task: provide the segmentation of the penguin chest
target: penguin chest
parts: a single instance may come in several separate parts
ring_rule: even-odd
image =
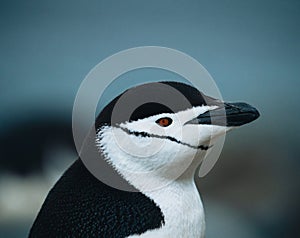
[[[129,236],[128,238],[158,238],[156,237],[165,238],[200,238],[204,237],[204,231],[205,227],[203,207],[198,191],[194,183],[187,184],[183,184],[177,183],[178,184],[173,184],[159,191],[155,191],[147,194],[160,208],[164,216],[164,224],[160,228],[148,231],[142,234],[138,235]]]

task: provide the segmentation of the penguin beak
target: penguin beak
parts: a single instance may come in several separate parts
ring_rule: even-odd
[[[184,124],[205,124],[223,126],[231,127],[235,127],[243,125],[251,122],[257,119],[260,115],[257,109],[246,103],[237,103],[225,103],[220,107],[216,109],[208,111],[200,115],[196,118]]]

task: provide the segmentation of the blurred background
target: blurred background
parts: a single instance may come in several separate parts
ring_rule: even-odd
[[[222,154],[213,170],[198,182],[206,212],[207,238],[256,238],[299,237],[300,179],[299,132],[300,114],[299,108],[300,64],[300,2],[296,0],[281,1],[277,0],[250,1],[232,0],[145,1],[47,0],[42,1],[0,0],[0,7],[0,195],[0,237],[26,237],[33,221],[48,191],[62,173],[77,157],[73,142],[71,124],[72,108],[76,93],[86,74],[99,62],[114,53],[132,47],[148,45],[165,46],[185,52],[199,61],[212,75],[226,101],[245,101],[257,107],[261,114],[259,120],[227,135]],[[152,80],[173,79],[171,75],[161,75]],[[151,80],[147,70],[141,80]],[[112,98],[118,94],[112,91],[107,97]],[[124,84],[115,91],[123,91]]]

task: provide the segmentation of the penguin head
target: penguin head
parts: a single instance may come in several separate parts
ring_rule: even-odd
[[[96,123],[97,139],[96,137],[97,146],[105,156],[106,161],[110,164],[128,181],[136,187],[143,187],[150,184],[151,188],[159,186],[162,181],[171,181],[183,175],[192,176],[202,159],[212,149],[214,140],[229,130],[255,120],[260,115],[256,109],[245,103],[226,103],[205,95],[194,87],[183,83],[173,82],[160,82],[158,83],[149,83],[137,86],[126,91],[110,102],[102,111],[97,118]]]

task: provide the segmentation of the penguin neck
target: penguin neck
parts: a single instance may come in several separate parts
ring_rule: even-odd
[[[156,237],[200,237],[198,238],[204,237],[205,225],[205,219],[203,205],[193,178],[188,177],[181,177],[162,188],[150,191],[140,191],[155,202],[160,209],[164,217],[164,225],[159,229],[149,231],[139,237]]]
[[[204,237],[205,221],[204,211],[200,195],[194,180],[195,169],[190,167],[186,172],[176,179],[168,182],[160,177],[150,176],[151,180],[149,184],[149,174],[144,177],[137,176],[135,177],[123,171],[121,173],[127,181],[139,191],[155,202],[156,205],[160,208],[164,218],[164,224],[161,229],[148,231],[145,237]],[[150,187],[144,185],[146,182]]]

